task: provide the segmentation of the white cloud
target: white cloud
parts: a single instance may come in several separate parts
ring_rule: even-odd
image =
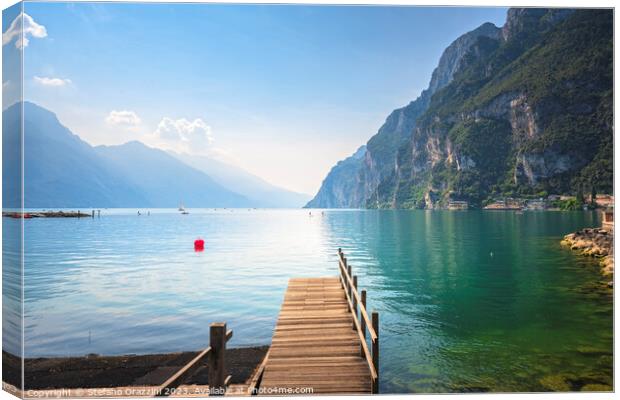
[[[15,46],[19,49],[26,47],[29,43],[28,35],[35,38],[44,38],[48,35],[45,26],[41,25],[34,21],[34,19],[25,13],[20,13],[11,23],[7,31],[2,34],[2,42],[3,46],[8,44],[15,39]],[[23,31],[22,28],[22,21],[23,23]]]
[[[190,121],[184,118],[178,119],[174,119],[167,117],[162,118],[152,136],[158,147],[171,150],[193,154],[203,154],[210,150],[211,145],[214,140],[211,127],[203,120],[199,118]]]
[[[44,86],[55,87],[61,87],[71,83],[71,80],[69,79],[56,78],[44,77],[34,76],[34,80],[39,84]]]
[[[112,110],[106,118],[106,122],[111,125],[120,126],[128,128],[133,128],[139,126],[142,122],[138,115],[133,111],[122,110],[120,111]]]

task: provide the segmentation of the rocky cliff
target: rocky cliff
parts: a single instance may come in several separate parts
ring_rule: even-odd
[[[361,146],[353,155],[337,163],[331,170],[328,175],[324,180],[318,193],[311,201],[307,203],[306,208],[358,208],[363,204],[365,200],[362,194],[362,184],[359,173],[364,158],[366,154],[366,146]]]
[[[511,9],[508,13],[506,24],[500,29],[488,23],[462,36],[446,49],[426,91],[409,105],[392,113],[376,135],[369,140],[364,157],[357,159],[357,165],[348,165],[348,174],[328,176],[330,189],[307,205],[314,207],[432,208],[445,206],[449,200],[465,200],[478,207],[496,196],[531,196],[549,193],[579,193],[592,190],[612,191],[612,75],[613,33],[612,14],[609,10]],[[339,193],[337,199],[329,193]]]
[[[322,208],[322,207],[333,208],[365,207],[368,199],[375,194],[378,186],[381,182],[391,175],[394,170],[398,150],[408,139],[415,126],[416,121],[428,108],[432,95],[438,90],[447,85],[462,66],[463,57],[479,37],[500,38],[501,30],[491,23],[485,23],[476,29],[463,35],[457,39],[445,50],[440,58],[438,65],[433,72],[428,88],[422,92],[420,96],[406,106],[395,110],[388,116],[385,122],[363,148],[363,154],[359,148],[356,154],[338,163],[330,172],[324,181],[316,197],[308,203],[307,207]]]

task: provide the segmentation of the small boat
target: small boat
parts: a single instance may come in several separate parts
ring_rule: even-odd
[[[178,211],[182,212],[181,213],[181,214],[186,215],[190,213],[184,208],[184,206],[182,202],[181,202],[179,206]]]

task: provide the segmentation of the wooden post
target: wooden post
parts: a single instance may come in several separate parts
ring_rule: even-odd
[[[357,318],[358,313],[357,308],[357,302],[354,298],[352,294],[351,297],[353,308],[353,313]],[[357,291],[358,283],[358,278],[355,274],[355,276],[353,276],[353,286],[352,290]],[[356,327],[355,322],[353,322],[352,327],[355,331]]]
[[[209,396],[223,396],[226,390],[225,383],[226,378],[225,371],[226,328],[226,323],[212,323],[210,326],[210,341],[211,351],[209,355],[208,370]]]
[[[349,287],[348,279],[346,277],[347,272],[349,268],[348,263],[348,261],[346,257],[343,257],[344,270],[343,273],[345,285],[345,289],[348,293]]]
[[[92,210],[92,218],[96,217],[95,216],[95,210]]]
[[[348,277],[349,278],[352,276],[352,266],[348,265],[348,262],[347,264],[347,271]],[[352,302],[353,302],[352,293],[352,288],[350,284],[351,283],[348,283],[347,287],[348,287],[348,292]],[[349,282],[349,280],[348,278],[347,280],[347,282]]]
[[[366,340],[366,328],[367,330],[366,324],[366,320],[361,315],[360,322],[363,339],[365,342]],[[362,290],[361,293],[361,300],[362,306],[365,310],[366,308],[367,294],[366,290]],[[363,357],[364,353],[363,346],[361,346],[361,354]]]
[[[379,377],[379,320],[379,316],[378,312],[374,311],[372,313],[372,327],[376,334],[377,338],[372,344],[372,358],[373,364],[377,373],[377,378],[374,382],[373,380],[372,391],[374,394],[378,393]]]

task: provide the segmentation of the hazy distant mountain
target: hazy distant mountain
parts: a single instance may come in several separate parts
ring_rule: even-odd
[[[181,162],[164,151],[148,147],[141,142],[133,141],[122,145],[110,146],[98,146],[94,148],[103,160],[122,171],[125,178],[156,207],[176,207],[181,200],[186,207],[249,207],[254,205],[253,201],[218,184],[209,176]]]
[[[121,172],[101,159],[92,147],[73,134],[59,122],[54,114],[34,104],[26,102],[24,106],[24,186],[25,206],[31,208],[55,207],[126,206],[135,206],[149,203],[147,199],[131,185]],[[15,104],[3,112],[3,134],[13,138],[6,150],[16,159],[20,148],[19,137],[14,133],[19,132],[20,104]],[[19,200],[19,183],[4,172],[3,176],[4,188],[10,187],[10,193],[5,197],[10,205]]]
[[[209,175],[214,181],[223,186],[250,199],[255,207],[277,207],[298,208],[303,206],[312,197],[309,195],[290,191],[276,186],[244,170],[205,156],[199,156],[170,152],[170,154],[188,165],[201,171]]]
[[[2,201],[3,208],[17,208],[21,207],[21,152],[19,151],[21,143],[20,129],[21,113],[21,108],[15,105],[3,112],[2,129],[2,165],[3,169],[2,176],[2,186],[3,190]]]
[[[189,207],[248,207],[253,204],[250,200],[221,186],[207,175],[181,162],[163,151],[150,148],[138,142],[131,142],[123,145],[92,147],[62,125],[53,113],[27,101],[24,105],[24,164],[25,206],[29,208],[76,207],[175,207],[182,201]],[[3,112],[3,165],[7,167],[3,172],[4,207],[19,205],[19,178],[14,166],[19,165],[19,135],[20,107],[18,103]]]

